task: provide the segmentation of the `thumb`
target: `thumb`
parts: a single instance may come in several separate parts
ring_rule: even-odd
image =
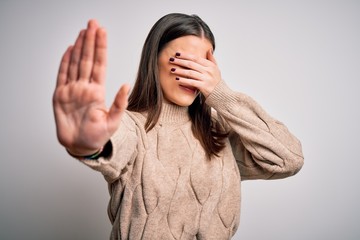
[[[121,119],[122,114],[123,114],[127,107],[128,103],[128,95],[130,88],[131,87],[127,84],[123,84],[125,85],[122,85],[116,96],[112,105],[109,111],[108,118],[109,129],[116,129]]]
[[[213,50],[208,50],[207,53],[207,59],[211,61],[212,62],[217,65],[216,59],[215,58],[213,54]]]

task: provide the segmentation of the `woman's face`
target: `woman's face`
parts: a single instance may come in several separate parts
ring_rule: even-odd
[[[176,74],[172,73],[171,70],[173,67],[179,68],[179,66],[176,66],[170,62],[169,58],[175,58],[175,53],[185,53],[193,55],[204,58],[207,56],[207,52],[212,50],[212,45],[208,39],[200,37],[190,35],[175,39],[169,42],[160,53],[158,61],[159,74],[160,78],[160,83],[163,93],[165,101],[170,102],[176,104],[180,106],[188,106],[192,104],[200,90],[181,85],[176,79]]]

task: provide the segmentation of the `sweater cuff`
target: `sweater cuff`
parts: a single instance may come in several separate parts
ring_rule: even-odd
[[[250,97],[242,93],[236,92],[229,88],[223,80],[221,80],[215,87],[214,89],[209,95],[206,99],[205,103],[211,107],[212,107],[217,110],[220,109],[224,109],[224,108],[228,110],[239,106],[239,102],[245,105],[249,105],[251,101]]]
[[[239,121],[241,120],[256,126],[261,129],[268,132],[270,122],[273,122],[273,118],[269,117],[259,104],[249,96],[243,93],[233,91],[228,87],[224,81],[220,81],[214,89],[209,95],[205,102],[207,104],[211,107],[216,110],[217,113],[226,118],[235,121]]]

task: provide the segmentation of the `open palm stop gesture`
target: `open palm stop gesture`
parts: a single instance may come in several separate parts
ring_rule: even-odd
[[[117,129],[123,114],[128,104],[127,96],[129,91],[129,85],[123,85],[118,92],[112,105],[108,111],[105,105],[105,82],[107,43],[106,31],[100,27],[95,20],[90,20],[86,29],[80,31],[79,35],[75,42],[74,46],[70,46],[63,55],[61,62],[57,79],[57,83],[53,98],[53,105],[56,124],[57,136],[59,141],[70,153],[80,156],[92,154],[103,147]]]

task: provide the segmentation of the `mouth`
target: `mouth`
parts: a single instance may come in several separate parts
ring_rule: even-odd
[[[189,86],[181,85],[178,86],[183,90],[192,94],[195,94],[196,95],[199,91],[197,88]]]

